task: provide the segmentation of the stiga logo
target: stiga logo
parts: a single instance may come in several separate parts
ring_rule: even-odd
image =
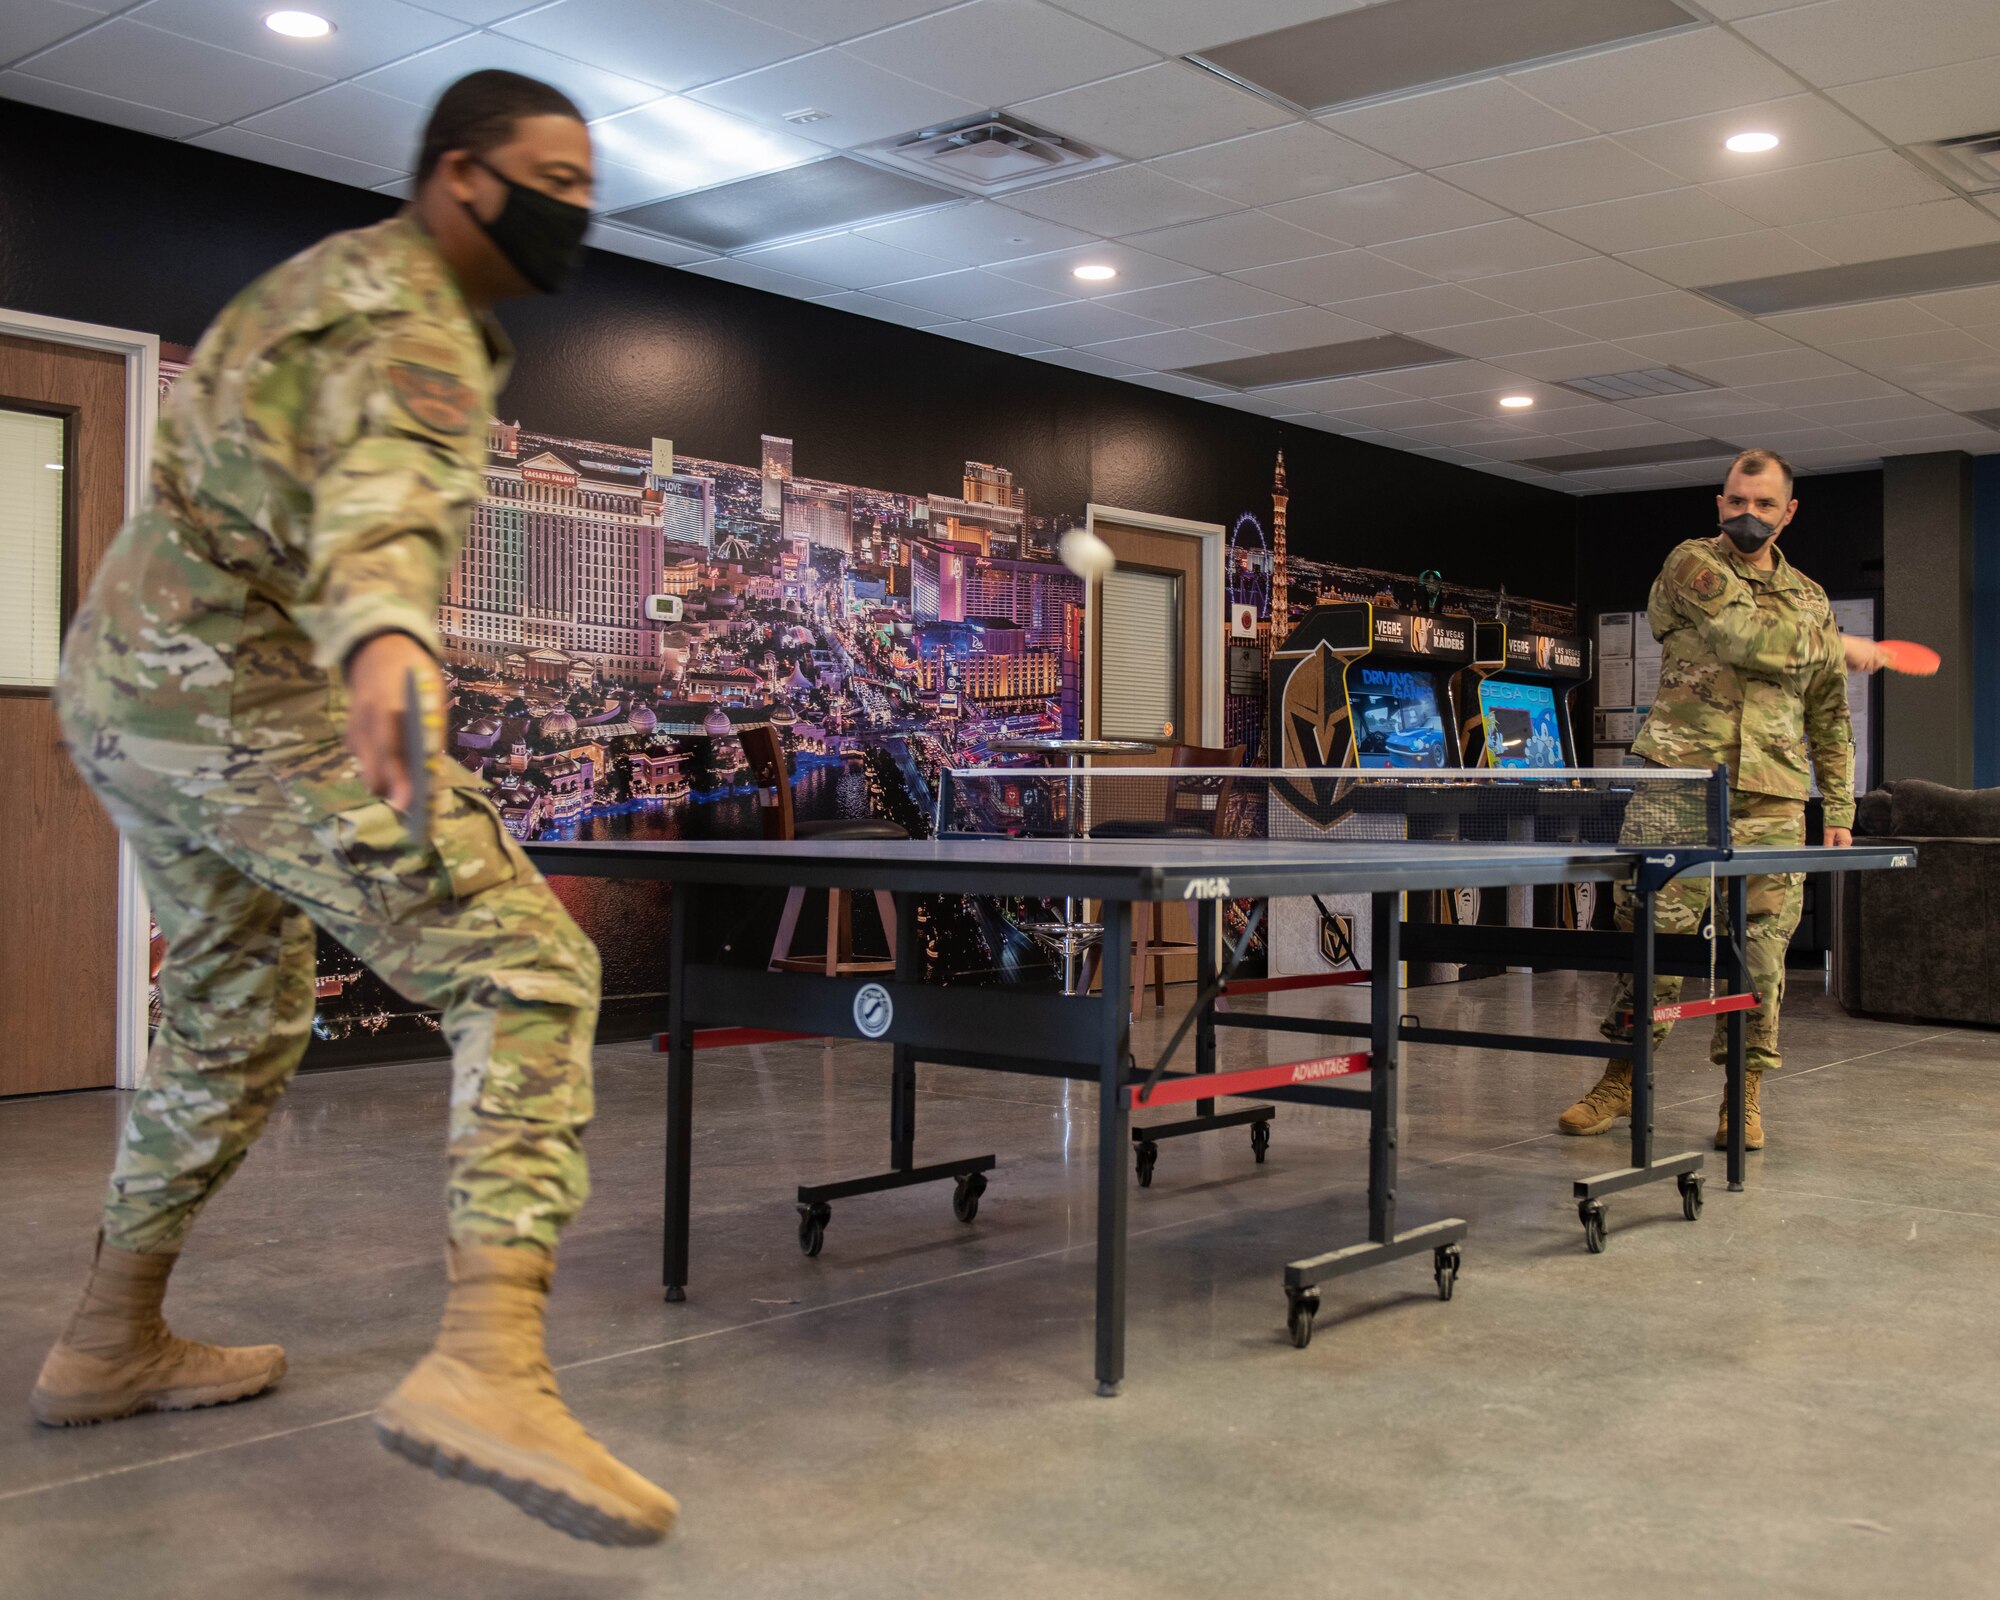
[[[1225,877],[1198,877],[1190,880],[1183,894],[1183,900],[1230,899],[1230,880]]]

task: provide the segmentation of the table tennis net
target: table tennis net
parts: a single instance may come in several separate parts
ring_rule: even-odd
[[[1695,769],[1235,769],[1095,767],[1082,769],[954,768],[942,774],[937,809],[938,836],[1082,839],[1225,839],[1415,841],[1472,845],[1569,844],[1644,847],[1724,846],[1728,841],[1726,778]]]

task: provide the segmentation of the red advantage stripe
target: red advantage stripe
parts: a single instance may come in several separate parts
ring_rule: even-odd
[[[1211,1074],[1178,1075],[1158,1082],[1149,1098],[1142,1100],[1143,1085],[1128,1086],[1128,1101],[1132,1110],[1217,1097],[1249,1095],[1275,1088],[1370,1071],[1371,1057],[1365,1053],[1321,1058]]]
[[[1669,1022],[1754,1009],[1759,1004],[1758,995],[1750,993],[1655,1007],[1652,1014],[1654,1022]],[[1628,1012],[1626,1018],[1629,1023],[1633,1013]]]
[[[697,1050],[819,1038],[824,1036],[805,1033],[738,1027],[695,1030],[692,1047]],[[664,1032],[655,1037],[655,1051],[665,1052],[669,1047],[669,1038]]]
[[[1264,979],[1232,980],[1224,986],[1223,995],[1236,996],[1368,983],[1371,974],[1368,970],[1330,974],[1309,974]]]

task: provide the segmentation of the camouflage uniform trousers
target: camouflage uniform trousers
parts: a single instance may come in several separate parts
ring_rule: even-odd
[[[165,1008],[111,1176],[102,1222],[108,1243],[140,1253],[177,1252],[201,1207],[242,1162],[302,1057],[315,1007],[315,924],[341,941],[402,995],[440,1010],[453,1055],[447,1204],[450,1237],[463,1245],[535,1244],[549,1250],[589,1193],[580,1136],[593,1111],[590,1053],[599,1001],[599,956],[508,833],[471,775],[444,760],[427,842],[416,840],[387,803],[370,798],[345,747],[325,736],[298,745],[184,742],[87,725],[65,717],[72,757],[130,843],[168,951],[159,978]]]
[[[1779,1020],[1785,985],[1785,953],[1802,915],[1803,874],[1754,875],[1746,881],[1746,955],[1759,1006],[1746,1014],[1746,1069],[1753,1072],[1777,1070],[1782,1064],[1779,1046]],[[1803,801],[1731,790],[1731,839],[1736,846],[1804,844],[1805,835]],[[1672,881],[1655,898],[1655,929],[1663,934],[1699,934],[1708,922],[1710,878],[1690,873]],[[1626,1043],[1631,1037],[1632,975],[1619,974],[1601,1031],[1607,1040]],[[1616,926],[1629,933],[1635,920],[1635,898],[1627,886],[1619,885],[1614,900]],[[1681,997],[1683,978],[1657,977],[1654,984],[1654,1006],[1670,1005]],[[1716,1017],[1710,1055],[1716,1065],[1726,1065],[1728,1014]],[[1719,936],[1727,939],[1727,879],[1715,879],[1715,919]],[[1656,1046],[1667,1037],[1673,1024],[1655,1022],[1652,1035]],[[1724,952],[1718,950],[1718,975]]]

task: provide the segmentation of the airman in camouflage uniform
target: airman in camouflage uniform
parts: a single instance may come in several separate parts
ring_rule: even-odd
[[[1872,646],[1840,635],[1826,593],[1770,546],[1746,554],[1726,535],[1684,542],[1671,552],[1651,590],[1646,621],[1663,648],[1659,689],[1632,753],[1652,765],[1729,769],[1732,841],[1739,846],[1804,844],[1806,803],[1816,773],[1822,794],[1829,842],[1846,843],[1853,816],[1853,753],[1845,675],[1849,664],[1872,666]],[[1759,1005],[1746,1017],[1747,1143],[1763,1147],[1759,1090],[1762,1072],[1780,1067],[1779,1016],[1785,984],[1784,955],[1801,917],[1803,877],[1798,874],[1753,876],[1747,883],[1746,953]],[[1746,452],[1730,473],[1723,510],[1755,498],[1737,491],[1768,485],[1758,515],[1782,528],[1791,502],[1789,468],[1767,452]],[[1565,1133],[1596,1134],[1630,1111],[1630,1066],[1614,1060],[1598,1085],[1558,1120]],[[1662,933],[1695,934],[1708,922],[1710,880],[1686,875],[1655,896],[1655,925]],[[1632,978],[1620,974],[1601,1032],[1612,1041],[1630,1041]],[[1681,977],[1656,978],[1653,1003],[1667,1006],[1680,998]],[[1717,1017],[1710,1052],[1717,1065],[1726,1062],[1727,1018]],[[1622,886],[1615,897],[1618,928],[1632,928],[1633,898]],[[1668,1035],[1670,1022],[1652,1026],[1656,1045]],[[1726,1108],[1716,1147],[1727,1144]],[[1727,930],[1725,908],[1717,906],[1718,929]]]
[[[390,802],[415,794],[396,742],[411,679],[437,687],[435,609],[482,484],[486,426],[510,353],[485,307],[495,299],[554,287],[581,245],[592,178],[589,139],[575,105],[550,87],[508,73],[478,73],[447,90],[427,127],[416,201],[392,221],[326,239],[245,289],[211,326],[166,402],[155,446],[150,505],[120,530],[66,639],[58,700],[71,755],[128,840],[166,944],[162,1021],[115,1162],[85,1301],[45,1365],[31,1404],[43,1423],[72,1423],[242,1399],[274,1383],[286,1366],[277,1346],[226,1349],[174,1338],[158,1315],[169,1271],[200,1208],[244,1159],[303,1054],[315,1005],[315,925],[336,937],[403,995],[440,1010],[453,1054],[447,1204],[452,1292],[438,1346],[384,1405],[377,1427],[388,1447],[441,1472],[492,1486],[561,1529],[608,1543],[650,1543],[674,1520],[673,1499],[616,1462],[564,1409],[542,1350],[541,1318],[559,1233],[588,1194],[580,1136],[593,1111],[590,1054],[599,1001],[599,957],[506,830],[477,779],[434,750],[429,814],[409,817]]]

